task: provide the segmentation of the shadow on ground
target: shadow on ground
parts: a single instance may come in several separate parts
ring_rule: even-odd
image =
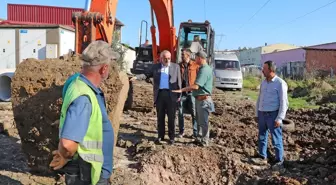
[[[7,185],[23,185],[22,183],[16,180],[14,180],[6,176],[0,175],[0,184]]]

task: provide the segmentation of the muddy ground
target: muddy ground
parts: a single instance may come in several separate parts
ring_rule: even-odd
[[[138,185],[200,184],[216,185],[221,184],[240,184],[244,185],[257,184],[286,184],[290,185],[309,184],[322,184],[327,185],[336,184],[336,114],[335,107],[328,107],[317,110],[310,110],[288,111],[288,117],[296,123],[295,131],[291,133],[284,132],[285,162],[285,169],[277,171],[272,171],[269,166],[260,166],[254,165],[249,161],[257,153],[257,125],[253,120],[255,109],[254,103],[248,98],[243,96],[241,92],[215,90],[213,98],[216,106],[216,112],[210,117],[211,127],[211,145],[205,148],[195,145],[190,137],[192,133],[191,128],[191,119],[189,115],[186,116],[186,138],[177,139],[176,145],[171,146],[167,144],[157,145],[153,142],[156,136],[156,115],[152,105],[152,86],[144,82],[137,82],[134,86],[134,107],[130,110],[124,112],[120,128],[116,152],[113,179],[113,184]],[[56,184],[55,177],[44,177],[37,174],[30,174],[26,162],[26,158],[21,151],[19,138],[8,137],[4,133],[0,135],[0,184]],[[0,123],[4,123],[9,132],[15,133],[15,129],[10,127],[13,119],[10,104],[2,103],[0,109]],[[270,164],[274,156],[274,151],[270,148]],[[271,148],[271,139],[268,146]]]

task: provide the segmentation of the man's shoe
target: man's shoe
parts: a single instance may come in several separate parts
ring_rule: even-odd
[[[200,139],[198,137],[194,138],[194,139],[193,143],[197,144],[201,143]]]
[[[207,147],[209,145],[208,142],[203,141],[199,143],[201,144],[200,145],[203,147]]]
[[[169,140],[168,143],[170,145],[172,145],[176,142],[173,140]]]
[[[162,140],[164,139],[158,138],[155,140],[155,144],[162,144]]]
[[[180,133],[180,135],[179,133],[177,137],[179,138],[183,138],[184,137],[184,133]]]
[[[256,164],[257,165],[267,165],[267,163],[268,163],[266,158],[262,157],[256,157],[258,158],[253,158],[251,159],[252,163]]]
[[[283,161],[279,161],[277,162],[272,166],[272,170],[277,171],[278,171],[284,168]]]

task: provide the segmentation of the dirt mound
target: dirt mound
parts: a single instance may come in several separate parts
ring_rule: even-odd
[[[316,84],[316,87],[322,90],[323,91],[328,91],[333,90],[333,87],[328,83],[324,81],[322,81],[318,84]]]
[[[28,157],[29,166],[35,171],[42,173],[49,172],[48,166],[51,159],[51,152],[58,147],[58,123],[62,101],[61,97],[63,85],[69,76],[80,71],[80,65],[79,56],[75,56],[66,60],[54,59],[42,60],[30,59],[24,61],[17,66],[15,74],[12,80],[12,101],[15,125],[19,132],[22,142],[22,147],[24,152]],[[117,103],[122,86],[119,76],[118,67],[114,65],[111,70],[110,76],[101,88],[105,93],[106,100],[110,119],[112,119],[112,113]]]
[[[214,151],[210,149],[201,148],[181,147],[170,147],[163,150],[155,152],[150,155],[148,155],[142,160],[141,165],[141,176],[144,181],[149,185],[158,185],[162,184],[167,185],[174,185],[191,184],[195,185],[200,184],[218,184],[221,180],[220,158],[219,154]]]

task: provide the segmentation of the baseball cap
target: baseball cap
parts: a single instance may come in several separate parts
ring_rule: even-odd
[[[88,45],[86,49],[82,52],[81,59],[85,65],[93,66],[103,64],[113,60],[117,60],[120,58],[120,54],[114,51],[108,43],[104,41],[98,40],[99,41],[94,41]]]
[[[207,58],[207,54],[203,51],[200,51],[196,53],[196,57],[197,56],[201,58],[206,59]]]

